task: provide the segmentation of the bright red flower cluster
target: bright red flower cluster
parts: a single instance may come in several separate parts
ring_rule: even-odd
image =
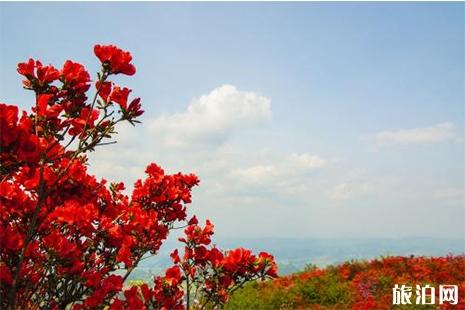
[[[88,173],[86,153],[101,145],[108,144],[119,122],[137,123],[142,112],[139,98],[129,101],[130,89],[116,85],[108,78],[117,73],[132,75],[135,71],[130,53],[113,46],[95,45],[95,53],[102,63],[102,68],[95,83],[96,94],[89,103],[87,95],[92,81],[83,65],[67,60],[61,70],[32,59],[18,65],[18,71],[24,78],[23,85],[35,93],[36,101],[31,113],[21,112],[13,105],[0,103],[0,246],[0,309],[91,309],[108,307],[115,309],[189,309],[191,292],[183,289],[194,284],[204,293],[202,301],[212,305],[223,303],[236,285],[258,278],[276,277],[276,266],[271,255],[262,253],[256,256],[243,249],[231,251],[226,254],[215,248],[207,249],[214,226],[208,222],[206,227],[200,229],[196,219],[186,220],[186,207],[191,201],[191,189],[200,182],[194,174],[166,174],[163,169],[155,164],[147,165],[146,179],[135,181],[133,195],[125,195],[123,183],[109,183]],[[143,257],[157,253],[175,223],[186,222],[186,253],[182,260],[174,255],[176,265],[167,270],[164,276],[155,277],[153,285],[124,287],[124,282]]]
[[[134,75],[137,69],[131,64],[132,56],[129,52],[121,50],[121,49],[113,45],[95,45],[94,50],[95,54],[103,64],[104,66],[108,66],[111,73],[116,74],[121,73],[127,75]]]
[[[189,221],[188,226],[185,230],[186,237],[179,240],[185,244],[184,256],[180,257],[178,250],[173,251],[171,255],[174,265],[166,270],[165,276],[155,276],[153,288],[143,285],[138,288],[132,287],[124,291],[125,300],[116,298],[109,309],[182,309],[189,308],[202,309],[208,306],[221,306],[225,304],[231,294],[247,282],[257,279],[277,278],[277,267],[272,256],[263,252],[256,256],[248,250],[241,248],[224,252],[215,247],[205,247],[211,243],[211,236],[213,232],[213,226],[208,219],[205,227],[199,227],[195,217]]]
[[[196,292],[200,292],[205,299],[212,302],[216,305],[223,305],[228,299],[230,294],[250,280],[257,279],[273,278],[277,276],[277,267],[273,257],[266,253],[261,253],[257,256],[253,255],[250,250],[239,248],[224,253],[214,246],[209,248],[214,227],[208,219],[204,228],[198,226],[196,218],[190,220],[191,225],[185,229],[186,238],[178,239],[185,244],[184,256],[180,258],[176,249],[171,255],[174,263],[181,268],[188,284],[196,287]],[[193,299],[197,299],[196,295]]]
[[[292,309],[347,309],[360,310],[404,308],[409,309],[465,309],[465,256],[431,257],[403,257],[399,256],[389,257],[367,261],[353,261],[321,269],[313,267],[306,271],[281,278],[254,286],[249,286],[242,292],[234,296],[228,305],[230,309],[235,309],[235,305],[252,309],[279,309],[285,306]],[[436,306],[415,305],[416,284],[422,286],[427,284],[436,288]],[[396,284],[409,286],[413,288],[411,299],[412,305],[406,306],[393,306],[393,289]],[[453,305],[446,303],[439,305],[439,285],[448,285],[458,285],[458,305]]]
[[[28,88],[38,88],[46,86],[56,80],[60,78],[60,71],[51,65],[44,66],[40,61],[31,59],[24,63],[19,63],[17,69],[18,73],[26,77],[27,80],[23,81],[23,85]]]

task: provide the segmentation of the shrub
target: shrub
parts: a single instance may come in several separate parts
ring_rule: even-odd
[[[136,125],[143,112],[139,98],[129,99],[132,90],[115,84],[109,78],[119,74],[131,76],[137,72],[130,53],[112,45],[95,45],[94,50],[102,65],[94,83],[83,65],[69,60],[59,69],[33,59],[18,64],[18,73],[24,77],[23,87],[35,93],[35,102],[30,113],[20,112],[17,106],[0,103],[0,308],[5,309],[91,309],[174,309],[211,307],[223,304],[237,288],[254,279],[276,277],[276,265],[272,256],[266,253],[253,254],[248,250],[240,248],[225,252],[210,245],[214,225],[207,220],[205,226],[199,226],[196,217],[187,220],[186,208],[191,201],[191,189],[200,182],[194,174],[166,174],[162,168],[152,163],[147,166],[145,179],[136,181],[131,196],[126,195],[124,183],[109,183],[105,180],[99,180],[87,172],[87,153],[114,142],[115,128],[121,121]],[[166,270],[165,274],[154,278],[154,285],[138,284],[123,288],[124,282],[141,260],[148,255],[155,255],[171,230],[185,225],[186,237],[180,239],[184,246],[184,253],[181,257],[176,250],[172,255],[174,265]],[[96,90],[89,101],[88,95],[93,84]]]

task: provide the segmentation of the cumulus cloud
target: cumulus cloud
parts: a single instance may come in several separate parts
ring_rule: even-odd
[[[306,153],[299,154],[295,153],[288,156],[281,156],[281,158],[276,158],[267,165],[259,164],[246,167],[232,169],[229,180],[236,184],[236,188],[240,187],[240,184],[245,185],[246,190],[250,190],[250,184],[257,188],[263,188],[274,189],[275,192],[286,194],[291,192],[295,192],[295,188],[307,188],[309,180],[308,172],[321,167],[327,163],[327,160],[323,159],[317,155]]]
[[[365,183],[342,183],[337,185],[331,189],[327,191],[327,196],[332,200],[346,200],[358,195],[369,192],[371,188],[369,184]]]
[[[194,143],[217,143],[221,142],[233,131],[237,129],[256,125],[271,119],[272,115],[270,99],[255,92],[242,91],[231,85],[224,85],[214,89],[209,93],[193,100],[184,112],[168,116],[164,116],[156,118],[148,122],[149,130],[157,136],[161,138],[165,146],[178,147],[182,147]]]
[[[150,162],[158,162],[169,174],[179,171],[196,173],[201,178],[201,186],[195,189],[192,210],[211,218],[221,227],[229,227],[230,231],[237,230],[237,223],[243,220],[245,213],[254,224],[263,219],[264,212],[272,212],[279,221],[284,217],[305,222],[313,215],[316,224],[334,223],[334,209],[324,207],[334,205],[347,207],[341,208],[340,224],[347,223],[347,217],[357,213],[348,207],[355,206],[377,215],[381,213],[365,206],[374,205],[387,210],[397,203],[401,208],[412,195],[410,186],[403,186],[399,192],[399,181],[389,179],[389,175],[370,174],[370,166],[358,171],[355,163],[340,161],[312,152],[295,153],[286,143],[274,144],[274,130],[260,132],[261,143],[254,143],[257,136],[249,133],[257,127],[267,125],[272,116],[271,99],[254,91],[244,91],[230,85],[223,85],[185,104],[186,108],[175,114],[146,119],[136,129],[126,123],[118,127],[118,144],[104,147],[89,155],[92,162],[91,171],[112,181],[125,181],[130,192],[132,183],[138,178],[144,177],[144,168]],[[458,141],[453,123],[444,123],[429,127],[379,132],[369,137],[374,144],[382,145],[432,143],[449,140]],[[426,191],[420,186],[422,198],[425,192],[434,205],[449,206],[463,205],[463,188],[451,184],[451,188],[435,191]],[[322,215],[327,214],[329,221],[321,220]]]
[[[117,129],[119,133],[117,137],[118,143],[109,147],[105,147],[90,155],[91,160],[95,163],[92,167],[92,171],[108,178],[122,179],[130,184],[137,178],[144,176],[143,172],[148,162],[156,162],[164,166],[168,172],[176,172],[180,170],[196,172],[201,176],[214,176],[210,179],[214,180],[226,175],[231,171],[232,167],[241,167],[237,163],[244,165],[250,156],[250,152],[239,151],[240,145],[231,145],[228,137],[234,132],[247,135],[248,131],[265,124],[272,118],[271,105],[271,99],[252,91],[243,91],[232,85],[222,85],[209,92],[194,99],[187,105],[185,110],[177,113],[143,120],[143,123],[135,128],[127,124],[121,124]],[[116,163],[114,168],[104,164],[109,157]]]
[[[312,154],[305,153],[301,154],[294,153],[289,156],[289,161],[294,164],[299,166],[305,169],[312,169],[324,166],[327,162],[325,159],[323,159],[316,155]]]
[[[427,144],[437,143],[456,139],[455,125],[450,122],[446,122],[427,127],[394,130],[388,131],[382,131],[369,136],[368,139],[374,144],[375,148],[378,148],[395,145]]]
[[[275,166],[271,166],[257,165],[258,166],[247,167],[249,168],[234,169],[231,173],[233,177],[236,177],[243,182],[248,183],[255,183],[253,184],[269,182],[273,177],[277,176],[278,172]]]

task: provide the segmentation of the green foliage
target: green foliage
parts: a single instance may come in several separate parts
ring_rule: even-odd
[[[135,280],[137,279],[128,281],[128,286],[132,287],[133,286],[140,286],[144,284],[148,284],[142,280]]]

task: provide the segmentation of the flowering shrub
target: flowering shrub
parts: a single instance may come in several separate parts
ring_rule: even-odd
[[[179,173],[167,176],[162,168],[153,163],[146,167],[146,179],[136,181],[132,195],[126,196],[123,183],[109,183],[87,173],[86,153],[100,146],[113,143],[116,125],[121,122],[138,123],[143,112],[139,98],[130,99],[131,90],[114,84],[109,78],[115,74],[133,75],[136,71],[131,54],[111,45],[96,45],[93,50],[103,66],[93,82],[84,66],[69,60],[59,69],[32,59],[18,65],[18,73],[23,76],[23,87],[35,93],[36,102],[30,113],[20,112],[17,106],[0,103],[0,304],[2,309],[175,309],[212,307],[225,304],[230,294],[249,280],[277,277],[276,263],[267,252],[256,255],[242,248],[225,252],[210,245],[214,227],[208,220],[204,228],[199,226],[196,218],[187,219],[186,208],[191,201],[191,189],[200,182],[195,175]],[[171,254],[174,265],[163,275],[155,277],[154,283],[124,287],[124,281],[144,257],[157,252],[175,224],[186,221],[185,238],[179,239],[184,245],[184,254],[180,257],[177,250]],[[88,100],[88,92],[94,84],[95,94]]]
[[[335,266],[330,266],[324,269],[312,267],[303,272],[262,283],[251,283],[234,295],[226,305],[226,309],[331,309],[376,310],[397,308],[402,309],[465,309],[465,256],[448,256],[446,257],[389,257],[367,261],[356,261],[348,262]],[[395,284],[411,286],[415,292],[415,286],[428,284],[435,287],[436,300],[439,300],[439,285],[449,284],[458,286],[458,304],[428,305],[407,305],[393,306],[393,290]],[[411,303],[415,303],[414,296]]]

